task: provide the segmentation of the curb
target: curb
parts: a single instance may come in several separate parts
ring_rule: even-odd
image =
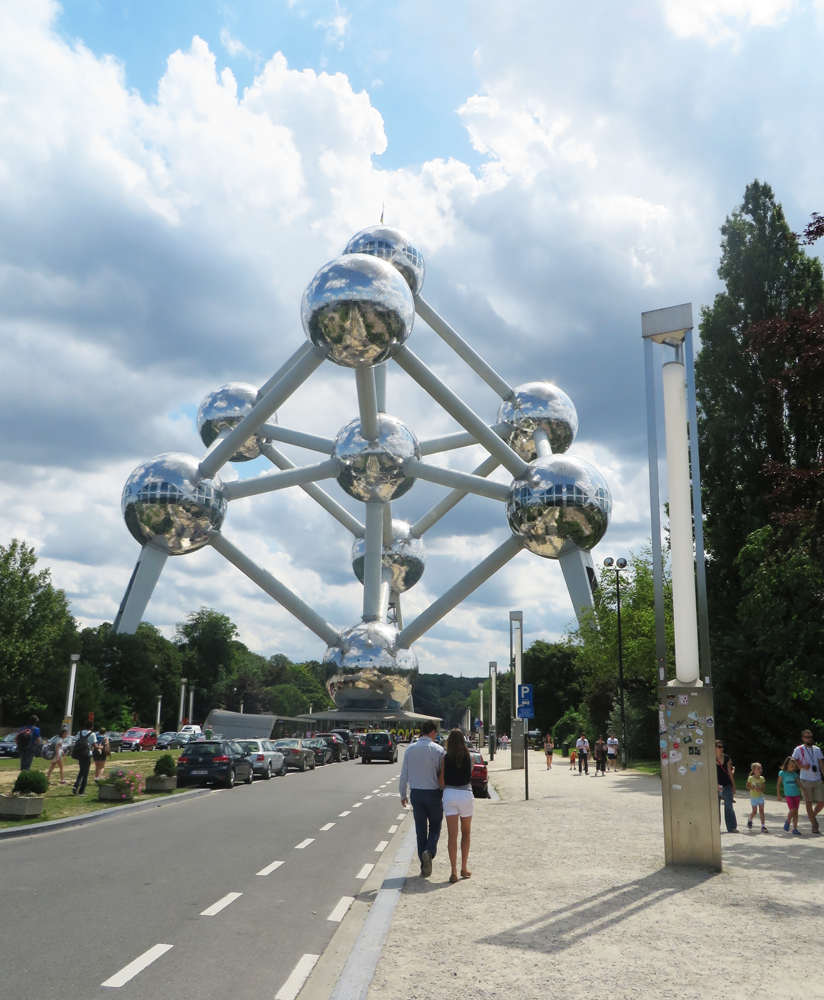
[[[211,789],[197,789],[166,797],[159,801],[147,801],[118,806],[75,817],[71,817],[15,828],[0,829],[0,840],[30,836],[84,825],[116,816],[128,811],[141,811],[154,808],[158,808],[211,793]]]

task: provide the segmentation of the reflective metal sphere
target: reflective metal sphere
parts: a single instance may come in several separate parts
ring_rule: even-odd
[[[392,572],[392,589],[398,593],[403,593],[415,585],[422,577],[426,564],[426,549],[422,539],[411,536],[409,522],[393,519],[394,540],[392,545],[383,547],[382,565]],[[365,538],[355,538],[352,550],[352,567],[359,582],[364,583]]]
[[[398,630],[394,625],[375,621],[357,623],[342,631],[336,644],[327,648],[323,662],[332,664],[336,667],[364,671],[359,675],[344,675],[333,677],[327,685],[331,697],[342,708],[341,701],[350,702],[345,707],[354,707],[351,701],[359,701],[359,707],[401,708],[411,697],[411,679],[390,672],[397,670],[411,671],[417,668],[417,658],[411,650],[401,648],[396,645]],[[346,697],[338,694],[341,690],[347,691]],[[384,703],[368,705],[369,701]]]
[[[506,504],[507,518],[512,532],[523,537],[529,550],[546,557],[555,558],[577,547],[587,551],[593,548],[605,535],[610,519],[612,503],[610,491],[601,473],[582,459],[570,456],[553,456],[532,461],[527,472],[513,481]]]
[[[498,411],[497,422],[509,424],[510,434],[505,440],[525,461],[531,461],[538,456],[531,436],[537,428],[546,431],[553,454],[561,454],[571,446],[578,429],[578,418],[574,405],[568,395],[551,383],[535,381],[516,387],[511,397],[503,401]]]
[[[322,349],[330,361],[347,368],[370,367],[394,357],[411,333],[415,314],[414,303],[409,286],[395,267],[377,257],[359,253],[350,253],[334,260],[320,269],[305,290],[301,306],[301,317],[304,329],[311,342]]]
[[[377,440],[371,442],[362,438],[360,419],[355,419],[341,429],[335,439],[332,455],[342,464],[338,481],[346,493],[360,501],[376,500],[390,501],[404,495],[412,486],[415,480],[403,472],[403,464],[408,458],[420,458],[420,446],[415,436],[400,420],[382,412],[379,416],[380,433]]]
[[[361,253],[375,256],[387,261],[401,273],[409,286],[414,297],[420,294],[424,282],[425,272],[425,263],[419,248],[405,231],[382,225],[373,225],[362,230],[351,239],[344,250],[344,254]]]
[[[199,476],[197,458],[180,453],[168,453],[139,465],[128,478],[122,494],[121,507],[126,524],[133,537],[142,544],[155,540],[167,547],[170,555],[180,555],[197,550],[208,544],[208,529],[219,530],[225,518],[226,504],[220,478],[204,479]]]
[[[210,447],[224,429],[232,430],[256,404],[258,389],[246,383],[234,382],[222,386],[207,395],[201,403],[197,416],[197,428],[205,447]],[[260,456],[260,438],[256,434],[246,442],[229,461],[236,462],[250,461]],[[278,418],[273,414],[269,421],[276,423]]]

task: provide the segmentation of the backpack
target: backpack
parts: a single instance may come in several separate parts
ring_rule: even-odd
[[[30,749],[32,742],[32,730],[28,727],[24,727],[19,732],[17,736],[17,744],[18,748],[21,752]]]
[[[85,759],[91,757],[91,752],[89,742],[89,734],[84,735],[79,733],[72,748],[72,758],[76,760]]]
[[[55,747],[51,744],[47,744],[43,747],[41,755],[43,759],[52,760],[55,756]]]

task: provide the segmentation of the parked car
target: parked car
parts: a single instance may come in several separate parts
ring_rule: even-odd
[[[185,734],[190,737],[196,735],[202,735],[202,728],[198,725],[188,724],[183,726],[180,731],[181,735]]]
[[[11,733],[0,739],[0,757],[19,757],[19,751],[16,742],[17,733]]]
[[[479,752],[470,751],[470,755],[472,760],[472,771],[471,780],[472,790],[475,797],[489,798],[487,765],[483,755]]]
[[[304,741],[306,745],[311,747],[315,755],[315,761],[317,765],[324,765],[333,761],[333,753],[331,749],[324,739],[317,737],[313,737]]]
[[[254,773],[262,776],[265,780],[269,780],[273,774],[284,775],[287,771],[284,754],[274,748],[273,744],[269,740],[255,739],[245,739],[237,741],[243,750],[249,753]]]
[[[333,729],[331,732],[342,739],[346,744],[349,758],[354,759],[358,753],[358,747],[356,735],[351,730],[345,729]]]
[[[252,784],[254,771],[250,755],[237,742],[228,740],[218,741],[190,741],[177,761],[177,771],[178,787],[194,784],[205,785],[211,783],[221,784],[231,789],[239,779],[248,784]]]
[[[287,768],[291,768],[303,771],[315,769],[316,763],[316,757],[314,749],[308,746],[308,740],[296,738],[287,738],[276,741],[273,745],[275,749],[283,754]]]
[[[366,733],[361,753],[362,763],[366,764],[376,760],[385,760],[390,763],[395,763],[398,759],[398,746],[391,733],[387,731]]]
[[[185,746],[188,741],[188,736],[184,736],[174,731],[168,731],[158,735],[156,746],[157,750],[179,749]]]
[[[327,746],[330,748],[332,761],[337,762],[348,760],[350,756],[348,745],[342,736],[336,733],[318,733],[317,738],[326,742]]]
[[[121,738],[121,750],[136,752],[144,750],[151,750],[155,749],[157,742],[157,734],[155,730],[144,728],[132,728]]]
[[[122,743],[123,733],[117,731],[113,732],[107,732],[106,735],[109,740],[110,749],[111,753],[121,752],[122,748]]]

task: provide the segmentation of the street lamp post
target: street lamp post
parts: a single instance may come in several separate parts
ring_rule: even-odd
[[[484,732],[483,726],[484,720],[483,710],[484,690],[484,682],[479,682],[478,686],[479,692],[479,712],[480,728],[478,734],[478,749],[479,751],[483,749]]]
[[[604,566],[608,569],[614,569],[616,577],[617,611],[617,627],[618,649],[620,708],[621,732],[621,753],[622,769],[626,769],[627,765],[626,756],[626,737],[623,662],[622,647],[620,590],[620,573],[627,569],[627,561],[623,557],[615,561],[610,557],[604,559]]]
[[[490,760],[493,760],[497,744],[497,661],[489,661],[490,685],[490,709],[489,732],[490,739],[489,746],[489,752]]]
[[[178,732],[182,728],[185,709],[185,695],[187,680],[185,677],[181,677],[181,691],[180,698],[179,717]]]
[[[513,682],[511,690],[511,745],[512,751],[510,761],[511,769],[522,769],[525,765],[524,761],[523,738],[526,732],[524,721],[517,717],[517,691],[522,682],[523,634],[523,611],[511,611],[509,615],[510,633],[510,661],[513,673]]]
[[[76,680],[77,667],[80,656],[79,654],[71,654],[70,659],[71,663],[69,685],[67,695],[67,699],[65,717],[65,724],[68,728],[70,736],[71,734]]]

